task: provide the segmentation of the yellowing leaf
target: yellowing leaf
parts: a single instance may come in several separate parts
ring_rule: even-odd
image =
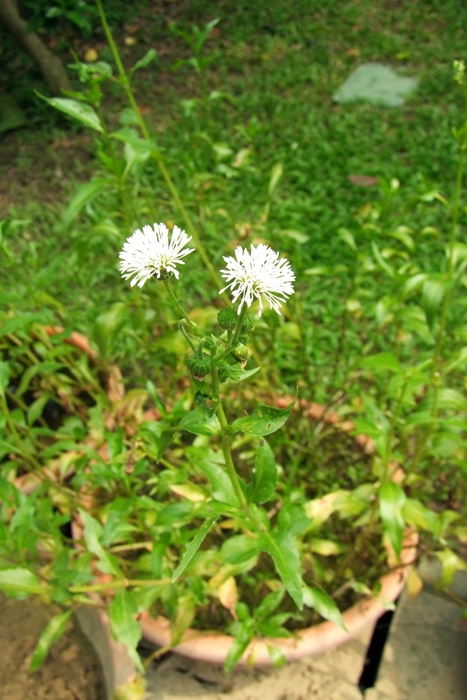
[[[198,488],[194,486],[188,484],[184,485],[170,485],[170,490],[176,494],[193,502],[200,502],[206,500],[206,497],[202,491]]]
[[[411,569],[408,576],[407,583],[407,590],[410,600],[414,600],[423,588],[423,582],[421,578],[416,569]]]
[[[235,608],[238,601],[238,597],[236,581],[234,577],[231,576],[225,580],[218,590],[218,597],[220,602],[225,608],[229,610],[233,617],[235,618]]]

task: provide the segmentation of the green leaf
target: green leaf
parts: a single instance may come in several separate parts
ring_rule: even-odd
[[[294,537],[288,532],[277,530],[271,533],[262,533],[259,538],[259,544],[262,550],[267,552],[273,560],[277,571],[288,592],[300,610],[303,608],[303,585],[301,574],[300,558]]]
[[[386,534],[387,533],[397,555],[400,555],[402,547],[405,523],[402,514],[402,509],[406,500],[405,492],[395,483],[390,481],[390,482],[383,484],[379,490],[379,500],[380,512]]]
[[[39,580],[36,575],[27,569],[22,568],[0,569],[0,590],[3,590],[10,597],[18,599],[24,599],[30,594],[44,593],[44,588],[40,586]]]
[[[133,75],[135,71],[145,67],[150,63],[157,58],[157,52],[154,48],[150,48],[147,52],[140,60],[138,60],[130,70],[130,75]]]
[[[177,611],[175,616],[171,623],[171,645],[176,646],[181,640],[184,634],[191,624],[195,615],[195,607],[193,595],[189,593],[178,598],[177,605]]]
[[[238,630],[235,635],[234,640],[228,652],[224,666],[225,673],[230,673],[234,667],[242,657],[249,644],[253,638],[254,634],[254,621],[251,619],[247,619],[241,623]]]
[[[356,245],[355,240],[352,234],[348,229],[344,228],[339,228],[338,233],[339,237],[354,251],[358,250]]]
[[[106,178],[97,177],[92,179],[88,182],[79,186],[75,194],[65,210],[62,219],[63,223],[66,227],[70,226],[77,217],[85,205],[96,197],[111,185],[112,181]]]
[[[40,637],[32,656],[30,664],[30,672],[37,670],[42,664],[45,659],[52,644],[59,640],[64,633],[66,629],[68,621],[73,611],[69,610],[56,615],[50,620]]]
[[[205,521],[193,539],[188,545],[182,558],[178,566],[172,576],[172,582],[175,582],[183,572],[189,564],[201,545],[212,526],[219,516],[213,516]]]
[[[9,384],[10,371],[9,370],[9,363],[5,361],[0,361],[0,395],[4,396],[3,395]]]
[[[335,602],[325,591],[318,587],[312,587],[304,586],[303,599],[305,605],[314,609],[325,619],[335,623],[345,631],[347,631],[340,612]]]
[[[138,611],[136,602],[132,595],[129,591],[118,591],[110,607],[110,621],[113,634],[117,640],[121,642],[125,645],[132,660],[138,669],[144,673],[144,669],[141,660],[136,650],[137,645],[141,638],[141,625],[136,621],[135,616]]]
[[[42,323],[41,322],[47,323],[47,319],[44,314],[36,313],[26,313],[13,318],[9,319],[0,326],[0,337],[13,333],[19,330],[23,330],[27,331],[34,322]]]
[[[366,357],[363,359],[360,365],[363,369],[376,370],[384,370],[397,372],[401,372],[401,367],[399,362],[393,354],[388,352],[383,352],[372,356]]]
[[[448,587],[451,583],[455,573],[459,570],[465,570],[467,567],[465,563],[456,553],[447,548],[439,552],[436,552],[435,555],[440,561],[442,565],[442,573],[441,577],[437,583],[437,587],[442,589]]]
[[[277,483],[277,469],[273,453],[267,442],[263,439],[261,439],[257,450],[253,472],[253,477],[250,500],[257,504],[261,504],[268,501],[275,491]]]
[[[232,432],[243,432],[250,435],[263,436],[270,434],[278,430],[286,421],[291,413],[296,401],[294,400],[285,409],[279,409],[265,405],[260,405],[255,409],[251,415],[235,420],[231,426]]]
[[[280,649],[272,645],[268,645],[268,651],[272,664],[275,668],[279,668],[286,663],[286,658]]]
[[[96,317],[94,324],[93,336],[98,346],[100,354],[106,358],[114,344],[117,335],[129,319],[129,314],[128,305],[122,302],[116,302],[108,310]]]
[[[99,522],[86,512],[79,508],[79,513],[84,525],[84,537],[87,549],[98,557],[98,567],[101,572],[120,576],[121,572],[116,558],[105,551],[99,540],[103,535],[103,529]]]
[[[285,589],[281,588],[268,594],[254,610],[254,615],[255,619],[260,620],[264,620],[270,617],[280,604],[284,598]]]
[[[277,162],[273,167],[271,171],[271,175],[268,187],[268,197],[271,197],[283,173],[283,167],[282,162]]]
[[[219,369],[226,373],[229,378],[236,382],[241,382],[247,379],[257,373],[261,368],[257,367],[249,370],[244,370],[238,367],[231,365],[220,365]]]
[[[27,415],[28,425],[32,426],[37,419],[41,416],[44,408],[50,398],[48,394],[43,394],[31,404],[28,408]]]
[[[442,527],[442,523],[438,514],[422,504],[418,499],[407,498],[401,510],[401,515],[406,523],[418,529],[424,529],[430,531],[437,537],[441,536]]]
[[[221,428],[217,415],[212,411],[203,406],[201,406],[186,414],[179,423],[179,427],[183,428],[189,432],[198,435],[211,436],[220,434]]]
[[[223,462],[219,462],[219,455],[213,452],[203,448],[189,448],[186,449],[186,454],[188,458],[207,478],[211,485],[213,497],[217,500],[230,505],[238,507],[239,505],[237,497]]]
[[[437,279],[427,279],[424,283],[422,289],[422,305],[425,311],[429,326],[432,327],[437,312],[441,305],[447,289],[447,284],[445,280]]]
[[[86,126],[102,133],[103,131],[98,115],[91,106],[80,101],[67,98],[47,98],[36,91],[36,94],[42,99],[56,109],[69,116]]]
[[[382,270],[383,269],[391,278],[395,278],[395,273],[393,269],[384,259],[381,252],[378,247],[374,241],[371,242],[372,251],[376,261]]]
[[[247,562],[252,559],[257,557],[260,552],[257,539],[246,535],[235,535],[225,540],[221,548],[221,552],[226,563],[231,564],[235,566]]]

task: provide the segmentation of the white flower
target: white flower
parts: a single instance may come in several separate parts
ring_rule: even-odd
[[[292,283],[296,278],[287,259],[283,258],[279,259],[279,254],[263,243],[257,246],[251,245],[251,252],[239,245],[235,251],[235,257],[223,257],[227,264],[226,269],[220,271],[222,275],[229,284],[220,292],[230,289],[234,304],[240,298],[239,313],[244,303],[250,307],[254,300],[258,298],[260,306],[259,315],[261,315],[263,308],[263,296],[269,303],[270,307],[280,314],[280,307],[294,291]]]
[[[127,239],[119,256],[121,260],[120,265],[120,270],[124,279],[131,279],[131,286],[137,284],[141,288],[149,278],[154,275],[159,279],[166,279],[173,273],[178,280],[179,273],[175,266],[184,263],[181,258],[194,251],[194,249],[183,249],[191,239],[185,232],[174,226],[170,242],[168,230],[164,223],[143,226],[143,231],[138,229]]]

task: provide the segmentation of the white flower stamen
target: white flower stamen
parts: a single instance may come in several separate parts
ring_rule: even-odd
[[[144,225],[142,231],[138,229],[127,239],[120,254],[120,270],[124,279],[131,279],[131,286],[137,285],[141,288],[151,276],[155,276],[159,279],[167,279],[172,273],[178,280],[179,274],[176,265],[185,264],[181,259],[196,249],[183,249],[191,239],[185,232],[174,226],[171,238],[169,241],[169,232],[165,224],[161,223],[152,226]]]
[[[280,315],[280,307],[294,291],[292,283],[296,278],[287,259],[283,258],[279,259],[279,254],[263,243],[257,246],[251,245],[251,252],[239,245],[235,251],[235,257],[224,257],[227,269],[221,270],[221,274],[229,284],[220,292],[230,289],[234,304],[239,300],[238,314],[245,303],[249,307],[258,298],[260,307],[259,312],[260,317],[263,309],[263,298],[267,300],[271,308]]]

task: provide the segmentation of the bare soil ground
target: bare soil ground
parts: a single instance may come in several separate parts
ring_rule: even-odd
[[[105,689],[102,671],[89,642],[75,623],[71,624],[63,637],[51,647],[49,655],[42,667],[32,674],[29,671],[30,660],[38,639],[52,613],[50,607],[42,605],[34,600],[26,600],[16,601],[0,596],[0,700],[102,700],[105,696]]]

